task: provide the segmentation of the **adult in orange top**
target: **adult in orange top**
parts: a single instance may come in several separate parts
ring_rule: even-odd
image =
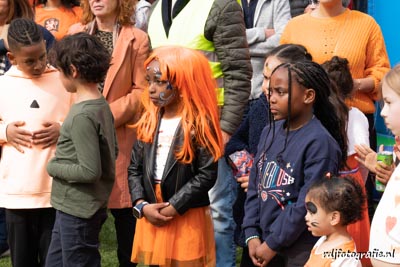
[[[35,7],[35,22],[44,27],[54,35],[57,40],[59,40],[66,35],[70,26],[74,24],[79,22],[82,16],[82,10],[79,5],[79,1],[73,0],[40,0],[34,1]]]
[[[281,37],[280,41],[282,44],[289,43],[303,44],[312,55],[314,61],[321,64],[336,55],[348,60],[354,83],[354,89],[355,93],[353,98],[347,102],[348,105],[356,107],[366,114],[373,114],[375,110],[374,101],[378,99],[379,95],[379,84],[383,76],[390,68],[389,61],[382,33],[379,26],[372,17],[364,13],[343,7],[342,0],[320,0],[317,8],[310,13],[298,16],[289,21]]]

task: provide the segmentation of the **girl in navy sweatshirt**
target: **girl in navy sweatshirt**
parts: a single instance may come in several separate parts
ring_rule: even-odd
[[[304,200],[308,188],[316,180],[321,178],[326,172],[337,173],[339,169],[346,161],[347,141],[345,131],[345,117],[339,113],[338,103],[344,105],[331,90],[329,78],[325,71],[317,63],[304,61],[300,62],[280,64],[271,74],[268,91],[269,109],[269,126],[265,127],[262,133],[251,173],[245,206],[245,215],[243,225],[250,256],[254,265],[265,267],[278,254],[284,257],[286,263],[281,266],[304,266],[316,239],[308,232],[304,219],[306,212]]]

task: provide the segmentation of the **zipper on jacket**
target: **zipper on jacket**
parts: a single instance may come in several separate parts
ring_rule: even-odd
[[[176,194],[178,190],[178,185],[180,174],[181,173],[178,173],[176,180],[175,193]],[[181,169],[179,169],[179,172],[180,172]]]
[[[152,182],[150,177],[148,177],[149,181],[150,182],[152,191],[154,196],[155,202],[156,203],[157,203],[157,199],[156,194],[154,188],[154,186]],[[161,183],[160,186],[161,187]],[[161,190],[161,188],[159,189]]]

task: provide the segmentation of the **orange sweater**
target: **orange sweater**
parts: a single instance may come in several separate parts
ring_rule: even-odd
[[[80,7],[76,6],[69,10],[64,8],[52,9],[45,9],[43,5],[35,6],[35,22],[44,27],[53,34],[56,39],[59,40],[66,35],[70,26],[74,24],[79,22],[82,16],[82,10]]]
[[[351,73],[354,79],[360,78],[371,77],[375,83],[375,87],[373,91],[369,93],[364,93],[356,92],[352,100],[347,103],[350,105],[356,107],[364,113],[369,114],[375,111],[373,100],[379,99],[379,84],[384,75],[390,68],[389,61],[382,33],[379,26],[372,17],[364,13],[352,10],[346,10],[343,14],[330,18],[316,18],[308,14],[298,16],[289,21],[281,37],[280,44],[293,43],[304,45],[312,55],[314,61],[320,64],[330,59],[335,55],[348,59]]]

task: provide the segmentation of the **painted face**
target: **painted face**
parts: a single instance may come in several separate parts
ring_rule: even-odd
[[[289,98],[288,77],[288,68],[280,68],[275,71],[270,80],[270,90],[271,90],[269,98],[270,108],[272,114],[275,120],[287,119],[288,115]],[[304,108],[305,90],[296,80],[296,79],[292,77],[291,107],[291,113],[290,115],[291,125],[300,125],[304,123],[303,118],[304,113],[303,112]]]
[[[263,76],[264,77],[263,81],[262,88],[265,94],[268,96],[268,91],[271,74],[274,69],[279,65],[282,63],[277,57],[273,56],[269,56],[266,60],[264,65]]]
[[[384,105],[380,113],[384,120],[387,128],[391,130],[392,133],[396,136],[400,135],[400,121],[397,116],[400,114],[400,95],[390,87],[384,79],[382,86],[382,93]]]
[[[178,96],[177,89],[172,86],[168,80],[161,80],[162,74],[160,68],[159,62],[155,60],[152,60],[146,69],[146,79],[149,84],[149,92],[150,100],[157,106],[166,108],[171,107],[177,105],[177,100]]]
[[[116,16],[117,9],[119,2],[118,0],[89,0],[90,9],[95,16],[101,18],[113,17]]]
[[[305,200],[307,213],[305,217],[305,220],[308,227],[308,231],[310,231],[311,232],[313,236],[319,236],[328,235],[333,231],[329,220],[329,213],[328,213],[321,207],[317,201],[313,200],[310,199],[309,195],[307,195]]]
[[[47,57],[45,45],[44,41],[37,44],[32,45],[28,46],[22,46],[17,50],[13,52],[8,53],[10,60],[12,64],[17,66],[18,69],[27,75],[33,77],[38,77],[45,71],[47,63]]]

